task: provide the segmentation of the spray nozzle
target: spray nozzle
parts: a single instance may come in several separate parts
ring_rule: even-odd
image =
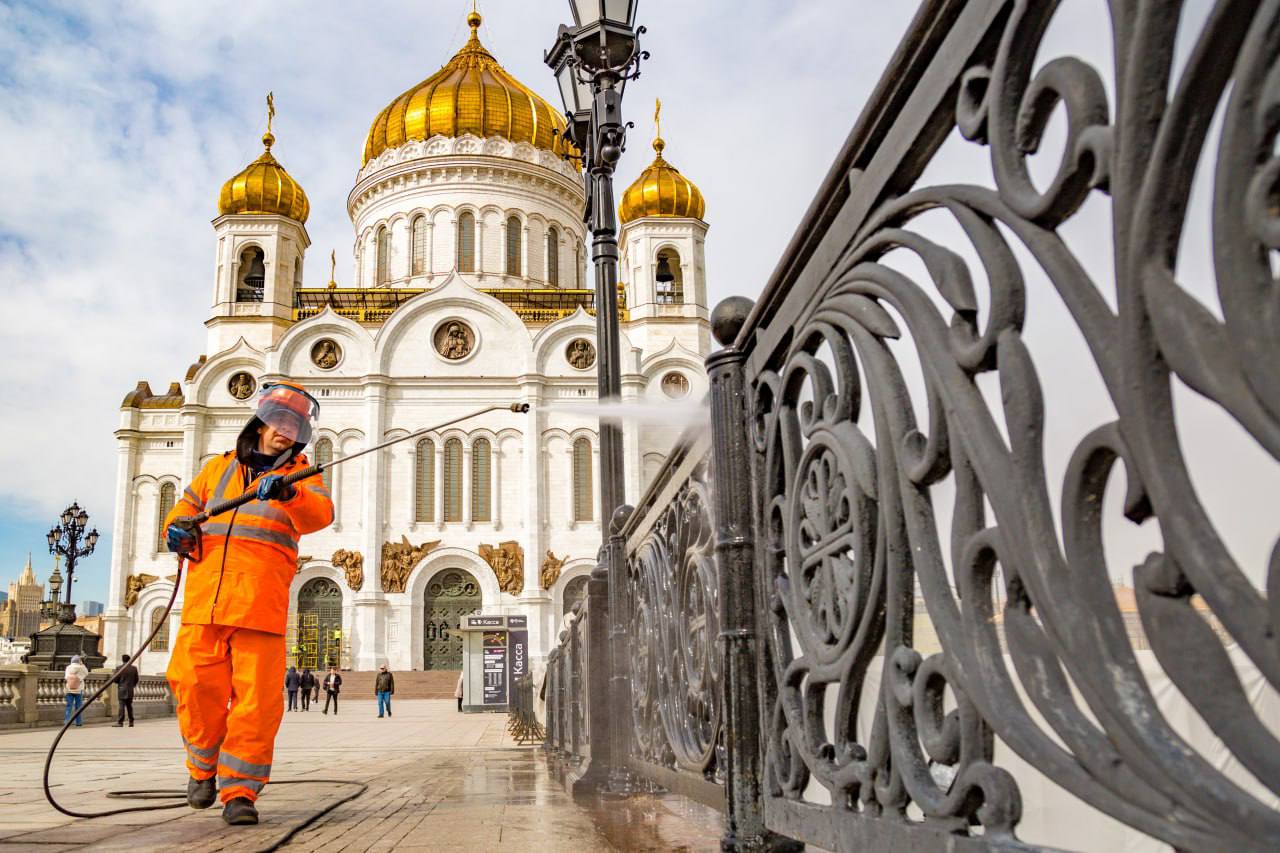
[[[530,404],[526,403],[513,403],[510,407],[511,411],[519,413],[527,413],[530,408]]]

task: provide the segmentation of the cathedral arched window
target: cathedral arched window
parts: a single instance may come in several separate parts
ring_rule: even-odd
[[[474,216],[469,212],[465,212],[458,216],[457,225],[458,230],[457,235],[458,242],[457,251],[457,271],[470,273],[475,271],[475,239],[476,225]]]
[[[333,445],[330,439],[324,438],[317,441],[315,448],[315,460],[317,464],[326,464],[332,462],[333,458]],[[325,488],[332,491],[332,472],[329,468],[322,472],[322,480]]]
[[[471,517],[473,522],[488,522],[492,520],[491,479],[491,447],[488,439],[480,438],[472,444],[472,484]]]
[[[413,220],[411,232],[412,254],[412,260],[411,275],[422,275],[427,273],[427,220],[425,216],[420,215]]]
[[[447,440],[444,447],[443,498],[444,522],[461,522],[463,513],[463,448],[460,439],[454,438]]]
[[[235,302],[263,302],[265,292],[265,256],[263,250],[255,246],[249,246],[241,252],[238,270],[239,274],[235,296]]]
[[[582,272],[583,266],[582,261],[581,246],[575,242],[574,257],[574,272],[575,288],[582,289]]]
[[[682,269],[679,255],[673,248],[664,248],[657,253],[657,266],[655,276],[656,292],[656,302],[660,304],[680,304],[684,303],[683,294]]]
[[[165,520],[176,504],[176,486],[169,481],[160,485],[157,518],[157,537],[156,552],[167,552],[166,531]]]
[[[151,652],[161,652],[168,651],[169,637],[169,629],[167,607],[159,606],[152,610],[148,626],[148,634],[159,625],[160,629],[149,647]]]
[[[590,441],[584,437],[576,440],[573,445],[572,457],[573,503],[574,521],[590,521],[593,517],[592,460],[592,450]]]
[[[434,520],[434,481],[435,443],[428,438],[417,442],[415,454],[415,522],[430,522]]]
[[[390,259],[390,236],[387,227],[383,226],[378,229],[376,237],[376,284],[383,284],[390,281],[389,263]]]
[[[302,259],[300,255],[299,257],[295,258],[294,269],[294,285],[295,289],[302,287]]]
[[[559,240],[559,230],[554,226],[549,226],[547,233],[546,251],[547,265],[547,282],[553,286],[559,286],[559,258],[558,254]]]
[[[513,216],[508,218],[506,225],[506,274],[511,275],[521,275],[521,223],[518,217]]]

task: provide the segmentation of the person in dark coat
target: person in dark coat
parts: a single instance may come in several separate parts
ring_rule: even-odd
[[[338,698],[342,681],[342,678],[336,666],[331,666],[328,673],[323,680],[323,685],[326,695],[325,705],[322,713],[327,714],[331,700],[332,702],[335,715],[338,713]]]
[[[113,726],[122,728],[127,713],[129,727],[134,727],[133,700],[133,695],[140,677],[138,670],[130,662],[130,656],[126,654],[122,656],[122,664],[117,682],[117,695],[119,707],[118,721]]]
[[[298,711],[298,693],[301,679],[296,667],[290,666],[286,672],[285,681],[285,686],[288,696],[288,711]]]
[[[317,686],[317,680],[315,676],[309,668],[304,668],[301,674],[300,680],[301,702],[302,711],[308,711],[313,692]]]
[[[388,670],[387,666],[383,664],[375,680],[375,693],[378,705],[378,717],[382,719],[384,708],[386,717],[391,716],[391,697],[394,692],[394,677]]]

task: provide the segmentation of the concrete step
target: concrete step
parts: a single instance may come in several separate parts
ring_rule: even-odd
[[[399,699],[452,699],[460,671],[439,670],[421,671],[392,672],[395,682],[395,697]],[[345,671],[341,673],[343,679],[342,696],[357,698],[374,696],[374,684],[378,672]],[[323,677],[323,673],[319,673],[318,677]]]

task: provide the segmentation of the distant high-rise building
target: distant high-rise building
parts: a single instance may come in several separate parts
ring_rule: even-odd
[[[84,600],[80,607],[80,615],[87,617],[99,616],[103,614],[105,607],[103,602],[88,600]]]
[[[10,583],[7,598],[0,607],[0,636],[11,638],[25,638],[40,628],[41,606],[44,596],[44,585],[36,582],[30,555],[17,583]]]

